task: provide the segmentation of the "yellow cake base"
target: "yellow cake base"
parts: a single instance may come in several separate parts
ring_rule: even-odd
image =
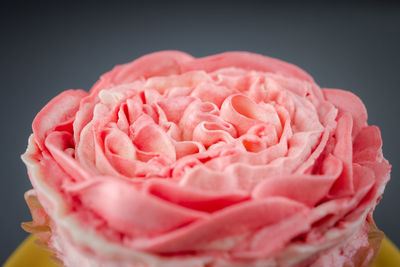
[[[30,235],[16,250],[9,258],[3,266],[4,267],[58,267],[50,260],[50,252],[46,251],[35,244],[36,236]],[[374,267],[393,267],[400,266],[400,252],[394,244],[389,240],[386,237],[383,241]]]

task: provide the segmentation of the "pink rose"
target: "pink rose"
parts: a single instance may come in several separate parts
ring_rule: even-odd
[[[351,93],[335,89],[321,89],[307,73],[292,64],[260,55],[242,52],[230,52],[197,59],[182,52],[166,51],[147,55],[104,74],[88,93],[81,90],[68,90],[57,96],[39,112],[33,123],[33,132],[24,158],[34,189],[27,196],[36,195],[49,218],[51,231],[48,244],[66,266],[325,266],[341,266],[354,260],[358,249],[369,246],[367,234],[370,228],[372,212],[389,178],[390,164],[382,157],[380,132],[376,126],[367,126],[367,112],[361,100]],[[366,261],[372,257],[372,252],[366,255]]]

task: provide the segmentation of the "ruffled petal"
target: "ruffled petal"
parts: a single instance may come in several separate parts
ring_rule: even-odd
[[[87,95],[86,91],[78,90],[69,90],[60,94],[54,98],[38,113],[33,122],[32,126],[36,141],[40,148],[43,149],[44,142],[47,135],[57,127],[68,124],[72,127],[73,120],[78,109],[80,104],[81,99]]]

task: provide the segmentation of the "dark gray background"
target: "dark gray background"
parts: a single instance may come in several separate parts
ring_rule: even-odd
[[[400,181],[398,167],[400,163],[399,147],[400,47],[400,6],[389,2],[360,2],[304,3],[288,2],[277,4],[250,1],[218,3],[206,2],[176,3],[147,2],[147,5],[117,2],[101,3],[93,1],[85,4],[69,3],[20,3],[0,6],[1,69],[0,76],[1,155],[0,200],[1,205],[0,250],[1,263],[26,236],[19,223],[31,219],[22,194],[31,187],[24,166],[19,157],[24,152],[34,116],[50,99],[65,89],[80,88],[88,90],[101,74],[111,69],[114,65],[130,61],[146,53],[166,49],[178,49],[199,57],[230,50],[246,50],[279,58],[296,64],[308,71],[322,87],[333,87],[351,90],[363,100],[369,111],[369,123],[379,125],[384,141],[384,154],[393,166],[391,179],[375,215],[378,226],[395,242],[400,245],[400,227],[399,204]]]

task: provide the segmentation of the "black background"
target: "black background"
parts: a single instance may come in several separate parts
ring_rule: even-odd
[[[112,1],[107,3],[96,1],[77,4],[67,1],[58,3],[48,2],[2,4],[0,8],[0,78],[1,154],[0,201],[1,205],[0,250],[0,262],[4,262],[7,257],[26,236],[19,223],[31,219],[22,194],[31,187],[24,166],[19,157],[24,152],[34,116],[50,99],[62,91],[71,88],[80,88],[88,90],[101,74],[109,70],[116,64],[124,63],[150,52],[167,49],[181,50],[198,57],[231,50],[244,50],[272,56],[294,63],[309,72],[322,87],[340,88],[350,90],[358,95],[366,104],[369,114],[369,123],[380,126],[384,143],[384,155],[393,165],[392,176],[382,200],[375,213],[376,224],[396,243],[400,246],[400,196],[400,184],[398,167],[400,163],[399,109],[400,87],[400,5],[390,2],[333,2],[309,1],[300,3],[288,1],[277,3],[247,1],[207,2],[201,1],[174,2],[148,1],[144,4]]]

